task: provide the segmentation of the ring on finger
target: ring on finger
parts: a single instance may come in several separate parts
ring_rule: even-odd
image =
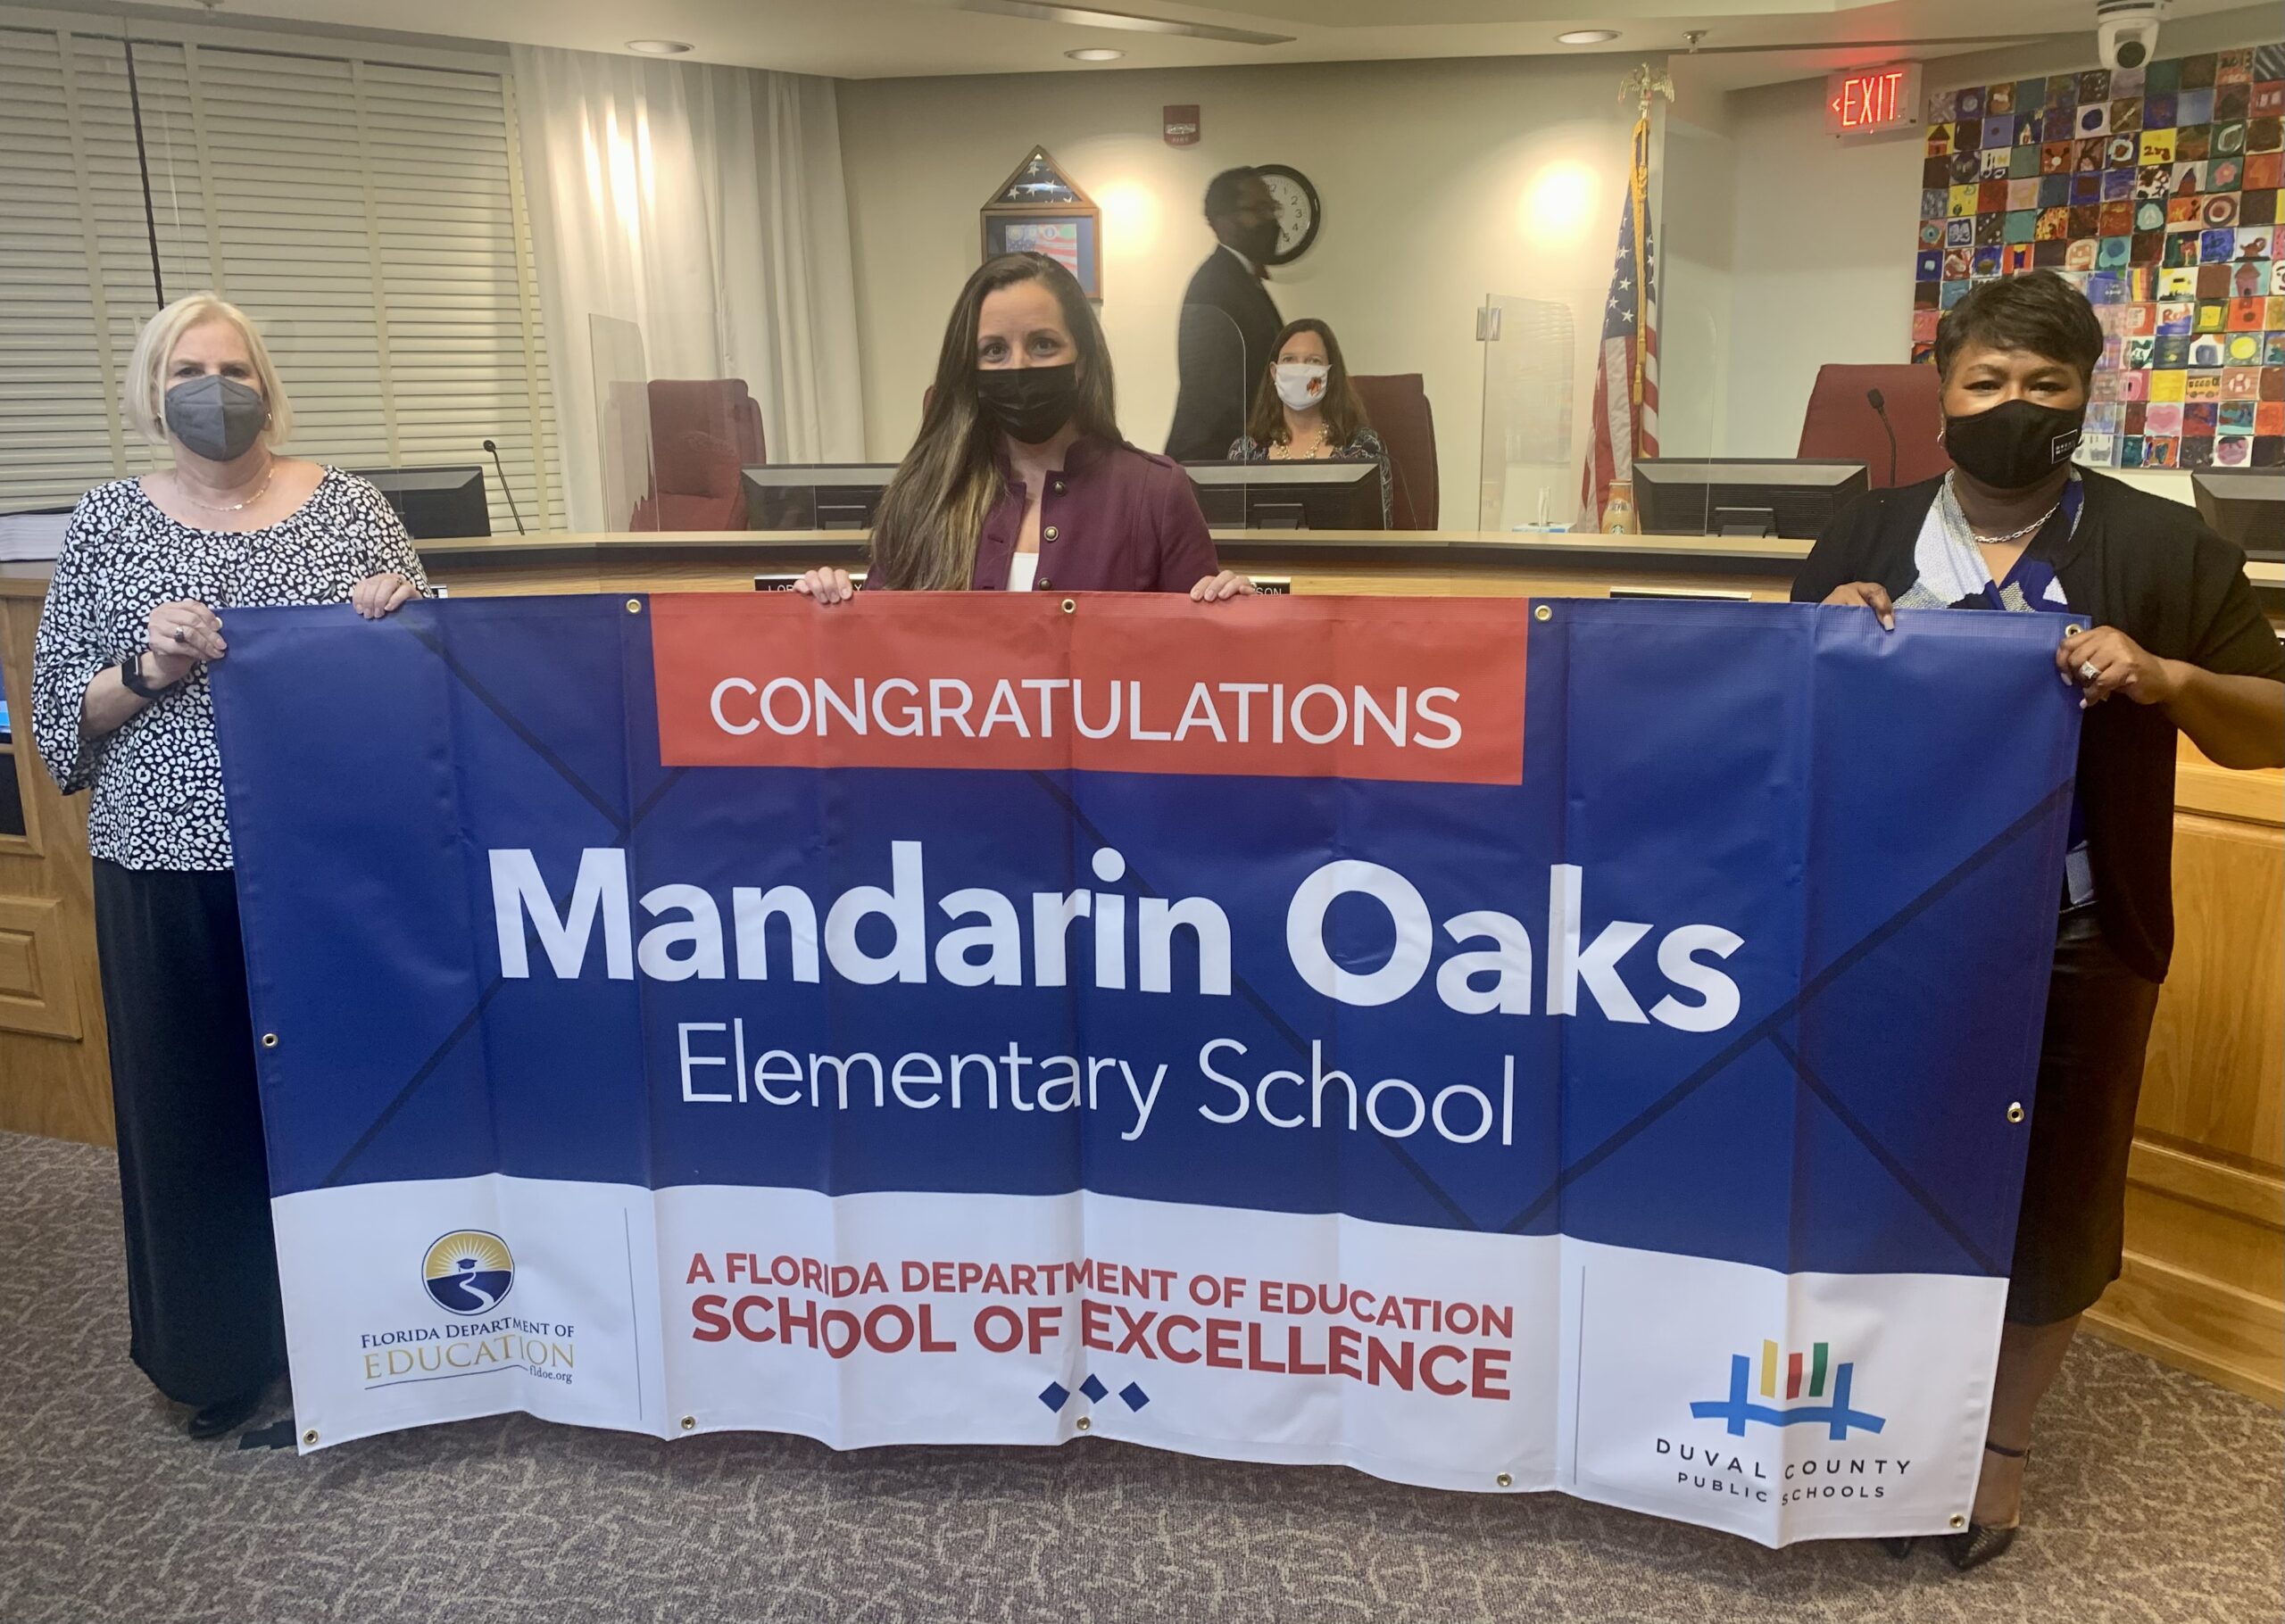
[[[2098,679],[2101,675],[2101,669],[2094,661],[2089,660],[2081,663],[2078,669],[2078,674],[2083,683],[2091,683]]]
[[[178,643],[187,642],[188,637],[188,631],[185,626],[179,624],[171,628],[170,634],[172,640]]]

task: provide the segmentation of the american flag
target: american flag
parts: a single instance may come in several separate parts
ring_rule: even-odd
[[[1658,360],[1655,266],[1647,204],[1649,125],[1647,111],[1634,128],[1628,192],[1622,211],[1614,271],[1604,311],[1592,411],[1593,443],[1583,473],[1582,525],[1598,529],[1612,481],[1631,478],[1635,458],[1657,455]]]

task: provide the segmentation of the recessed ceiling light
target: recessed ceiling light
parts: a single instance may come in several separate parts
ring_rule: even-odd
[[[1618,31],[1614,29],[1591,29],[1566,31],[1557,36],[1557,42],[1568,46],[1584,46],[1603,44],[1616,40],[1620,37]]]
[[[1122,50],[1105,47],[1090,47],[1068,51],[1064,54],[1072,60],[1086,62],[1101,62],[1121,59],[1125,54]]]
[[[689,43],[665,39],[638,39],[627,42],[627,48],[633,52],[644,54],[665,56],[686,54],[694,48]]]

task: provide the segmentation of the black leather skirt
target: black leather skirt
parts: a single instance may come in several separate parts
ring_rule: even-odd
[[[2052,1324],[2086,1311],[2120,1273],[2127,1168],[2149,1032],[2160,988],[2129,966],[2106,942],[2092,906],[2066,911],[2059,926],[2032,1115],[2025,1178],[2006,1313],[2008,1322],[2029,1325]]]

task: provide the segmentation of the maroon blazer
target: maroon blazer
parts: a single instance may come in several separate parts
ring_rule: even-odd
[[[1124,443],[1084,438],[1069,448],[1062,470],[1051,475],[1042,501],[1040,541],[1035,591],[1183,592],[1219,570],[1215,548],[1193,488],[1179,464]],[[1004,590],[1028,498],[1028,489],[1002,459],[1006,493],[990,512],[979,538],[972,584],[976,590]]]

